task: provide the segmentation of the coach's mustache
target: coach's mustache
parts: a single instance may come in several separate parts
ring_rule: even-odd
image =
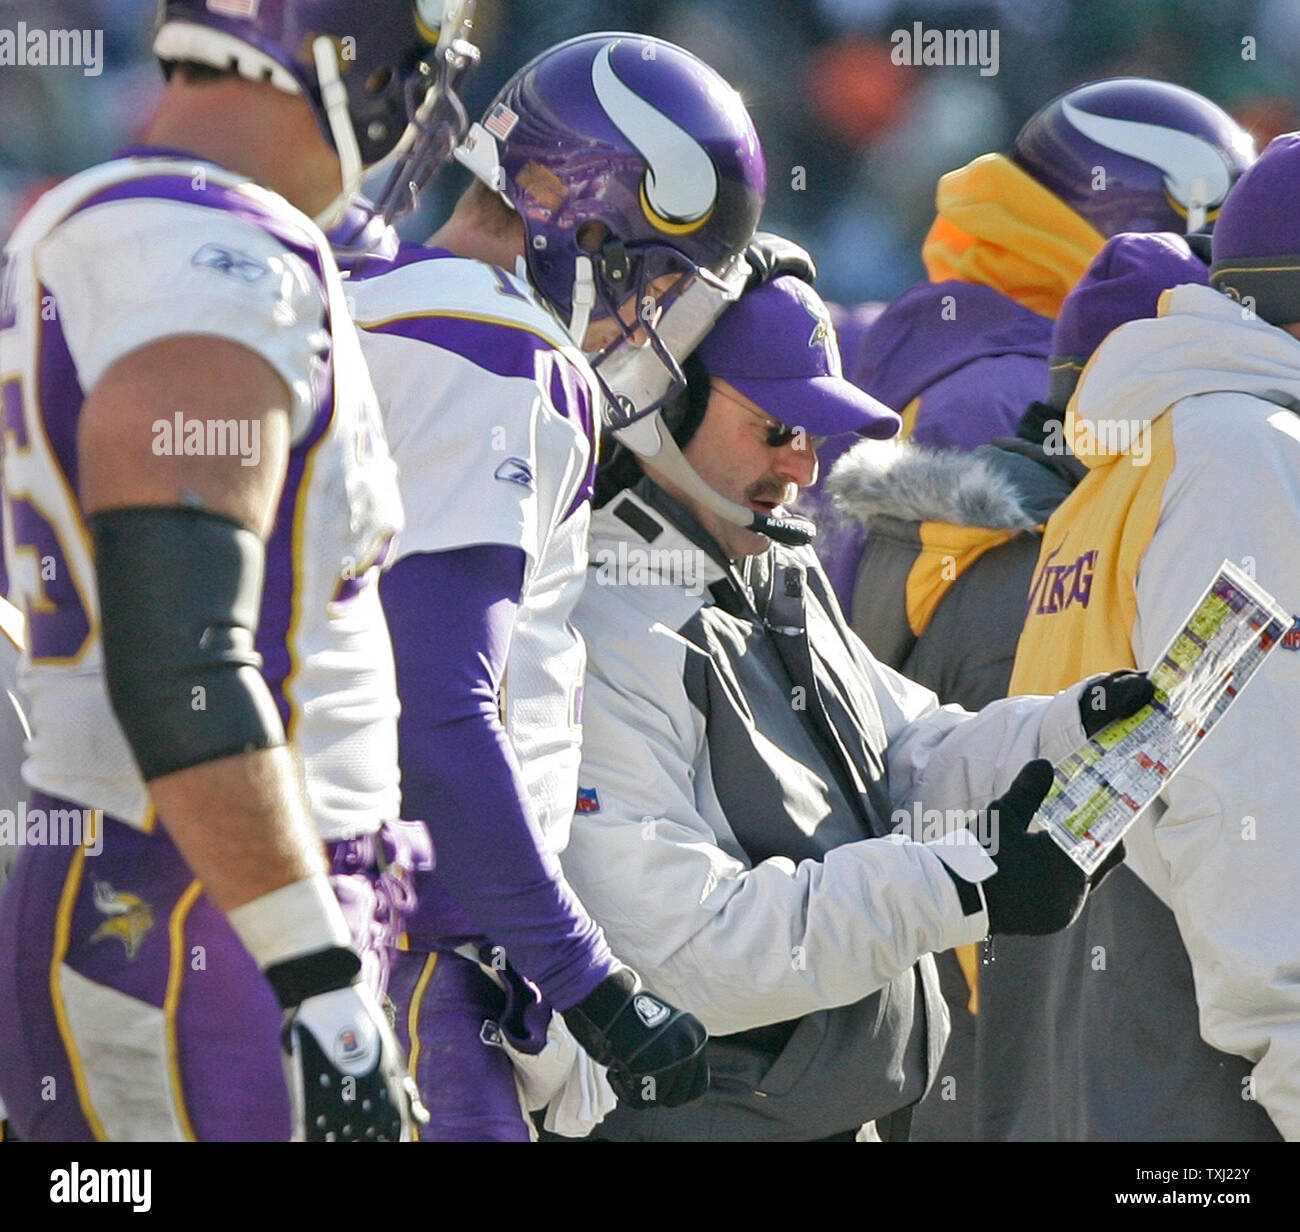
[[[746,502],[771,502],[783,505],[791,504],[798,496],[800,487],[792,482],[766,478],[751,486],[746,493]]]

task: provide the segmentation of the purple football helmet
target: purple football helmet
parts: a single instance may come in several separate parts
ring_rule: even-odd
[[[589,257],[593,270],[596,315],[612,315],[634,293],[640,304],[652,280],[667,273],[720,272],[749,243],[763,206],[767,179],[759,139],[739,95],[709,66],[674,44],[634,33],[595,33],[569,40],[537,56],[505,85],[456,156],[508,202],[524,221],[528,274],[542,296],[567,321],[574,316],[575,280],[580,279],[579,257]],[[588,248],[591,223],[605,224],[604,243]]]
[[[1141,78],[1113,78],[1076,87],[1046,105],[1031,118],[1016,137],[1011,153],[1013,161],[1107,237],[1126,231],[1168,231],[1190,234],[1211,225],[1231,186],[1256,158],[1253,139],[1223,110],[1203,96],[1176,84]]]
[[[347,180],[356,176],[359,166],[379,163],[399,146],[433,82],[433,51],[444,16],[444,0],[160,0],[154,50],[164,64],[186,61],[235,70],[252,80],[267,80],[282,90],[305,97],[323,134],[339,155]]]

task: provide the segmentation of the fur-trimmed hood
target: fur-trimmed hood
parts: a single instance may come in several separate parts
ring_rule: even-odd
[[[1025,530],[1041,524],[1069,493],[1077,480],[1042,454],[1041,448],[1018,440],[1008,440],[970,452],[927,448],[905,440],[864,441],[839,458],[826,481],[826,489],[839,510],[869,528],[874,518],[889,517],[910,522],[935,522],[995,529]]]

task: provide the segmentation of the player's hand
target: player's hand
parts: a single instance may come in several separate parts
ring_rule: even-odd
[[[608,1067],[608,1081],[622,1102],[637,1110],[656,1106],[675,1107],[700,1097],[708,1087],[709,1073],[705,1050],[708,1036],[699,1020],[642,988],[640,979],[632,969],[622,966],[606,977],[588,997],[562,1015],[574,1038],[597,1063]]]
[[[410,1141],[413,1137],[412,1121],[427,1123],[429,1115],[420,1102],[414,1082],[406,1073],[403,1054],[371,990],[357,980],[361,962],[352,950],[338,949],[283,963],[266,971],[286,1011],[282,1038],[283,1060],[291,1104],[294,1141]]]
[[[989,805],[974,832],[988,837],[987,849],[998,871],[982,883],[988,913],[990,934],[1042,935],[1058,931],[1070,925],[1081,911],[1090,888],[1088,876],[1057,845],[1046,831],[1030,834],[1026,829],[1053,783],[1053,768],[1049,761],[1040,758],[1024,766],[1006,793]]]
[[[750,270],[745,286],[746,293],[780,276],[791,275],[811,284],[817,277],[817,267],[810,253],[795,242],[771,232],[756,232],[744,254]]]
[[[1114,721],[1129,717],[1151,701],[1154,696],[1154,685],[1144,673],[1130,669],[1115,672],[1087,684],[1079,695],[1079,707],[1082,724],[1089,739]]]

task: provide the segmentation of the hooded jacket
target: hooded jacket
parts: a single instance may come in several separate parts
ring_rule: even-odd
[[[942,699],[973,709],[1005,696],[1043,523],[1070,492],[1083,467],[1024,439],[1006,438],[968,453],[923,448],[908,442],[863,442],[841,458],[825,485],[838,506],[870,535],[852,590],[853,629],[881,661],[937,692]]]
[[[1012,692],[1047,689],[1097,669],[1153,665],[1226,557],[1248,571],[1291,612],[1300,607],[1300,342],[1216,291],[1189,284],[1165,293],[1158,318],[1133,322],[1114,332],[1093,355],[1067,412],[1067,435],[1090,473],[1047,523],[1012,680]],[[1200,1034],[1213,1047],[1248,1062],[1250,1073],[1226,1099],[1257,1101],[1283,1136],[1300,1139],[1300,830],[1295,816],[1300,780],[1293,739],[1300,686],[1300,641],[1291,633],[1163,795],[1128,833],[1128,866],[1172,913],[1194,975]],[[1185,1093],[1182,1107],[1190,1123],[1233,1110],[1202,1111],[1199,1091]]]
[[[564,871],[615,947],[664,996],[699,1016],[710,1032],[711,1089],[699,1106],[609,1117],[602,1137],[805,1139],[837,1134],[916,1102],[932,1079],[948,1023],[929,954],[983,936],[985,913],[965,917],[945,867],[954,852],[895,833],[927,809],[979,809],[1008,785],[1026,759],[1062,756],[1083,741],[1075,689],[1052,699],[1014,699],[972,717],[876,662],[849,630],[812,551],[776,546],[737,569],[687,512],[645,479],[594,516],[590,579],[575,617],[590,652],[579,797]],[[962,845],[963,876],[978,881],[992,869],[981,850]]]
[[[839,310],[836,314],[846,377],[903,416],[902,436],[920,445],[968,451],[1012,433],[1026,406],[1048,396],[1051,329],[1062,302],[1105,242],[1099,232],[1004,155],[988,154],[941,178],[936,193],[936,218],[921,250],[930,280],[906,291],[878,314]],[[822,557],[843,605],[851,611],[852,588],[866,535],[833,508],[823,485],[814,485],[802,497],[798,508],[819,523],[823,539]],[[846,444],[834,442],[825,457],[827,469]]]

